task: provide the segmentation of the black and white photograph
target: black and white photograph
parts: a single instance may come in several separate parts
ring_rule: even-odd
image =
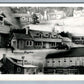
[[[84,76],[84,6],[60,6],[54,6],[50,6],[54,4],[43,6],[36,6],[32,5],[20,6],[18,4],[15,6],[0,6],[0,74],[26,74],[31,75],[29,74],[48,75],[67,75],[71,74],[76,75],[76,74],[80,75],[83,74]]]

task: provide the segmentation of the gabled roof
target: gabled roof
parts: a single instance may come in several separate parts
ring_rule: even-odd
[[[3,12],[1,13],[0,14],[1,15],[4,17],[6,17],[6,16]]]
[[[6,25],[12,25],[12,23],[11,23],[7,20],[5,18],[4,23]]]
[[[28,39],[38,41],[46,41],[47,42],[52,40],[53,43],[54,41],[57,42],[61,42],[62,41],[62,37],[55,32],[50,32],[44,31],[34,30],[30,30],[30,28],[28,34],[20,33],[13,33],[14,37],[14,38],[19,39]],[[56,37],[53,37],[54,36]],[[46,40],[46,38],[47,38],[47,39]]]
[[[38,67],[34,65],[30,65],[28,64],[29,65],[24,65],[16,63],[12,58],[8,57],[5,58],[7,59],[13,64],[17,66],[19,66],[25,68],[36,68]],[[2,61],[1,63],[3,64]],[[2,59],[3,59],[3,58],[2,57]],[[17,59],[16,58],[16,60],[17,60]]]
[[[56,32],[53,33],[53,32],[49,32],[49,31],[30,30],[30,33],[31,35],[34,38],[34,36],[39,36],[37,34],[40,34],[47,37],[47,38],[50,38],[50,35],[56,35],[57,36],[58,34]],[[46,35],[48,35],[46,36]],[[48,36],[48,37],[47,36]]]
[[[51,32],[44,31],[34,30],[30,30],[31,35],[34,36],[38,33],[44,34],[48,34],[46,33],[50,34]]]
[[[10,57],[6,57],[10,62],[18,66],[26,68],[35,68],[38,67],[34,65],[30,65],[28,64],[29,65],[24,65],[18,64],[12,59]]]
[[[72,57],[84,57],[84,48],[82,47],[78,48],[73,48],[67,51],[57,52],[59,53],[48,54],[46,57],[46,59],[53,58],[59,58]]]
[[[19,33],[13,33],[15,38],[18,39],[28,39],[32,40],[32,37],[30,35]]]

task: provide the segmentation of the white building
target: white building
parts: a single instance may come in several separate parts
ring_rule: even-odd
[[[51,72],[55,71],[53,72],[57,73],[75,73],[73,74],[83,73],[84,75],[84,71],[82,73],[82,70],[84,70],[84,67],[83,69],[84,66],[84,48],[74,48],[72,49],[71,49],[67,51],[60,52],[52,54],[47,55],[46,60],[46,70],[49,74],[49,70]],[[82,68],[81,70],[80,68],[81,66]]]

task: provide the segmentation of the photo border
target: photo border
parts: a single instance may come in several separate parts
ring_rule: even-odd
[[[26,75],[0,75],[0,81],[19,81],[20,80],[20,81],[37,81],[38,80],[38,81],[43,81],[44,79],[45,81],[50,81],[51,80],[51,81],[55,81],[55,80],[63,80],[63,81],[66,80],[67,81],[68,80],[72,81],[72,80],[77,80],[77,81],[80,80],[81,81],[81,80],[84,80],[84,75],[27,75],[27,74]],[[0,1],[0,7],[1,7],[1,5],[6,4],[8,5],[8,4],[11,4],[12,5],[12,4],[21,4],[22,3],[22,4],[31,4],[31,2],[28,2],[27,3],[25,2],[23,3],[23,2],[20,2],[20,3],[17,2],[12,2],[12,4],[11,4],[11,2],[6,2],[5,3]],[[72,2],[63,2],[63,3],[61,3],[63,5],[63,4],[67,4],[67,5],[70,4],[71,5],[71,4],[74,4],[75,5],[75,4],[79,4],[81,6],[81,4],[83,5],[84,4],[84,2],[82,3],[81,2],[75,2],[75,3]],[[54,3],[54,2],[47,2],[47,3],[46,2],[39,3],[39,2],[32,2],[32,4],[36,4],[37,3],[38,4],[43,4],[46,3],[46,4],[61,4],[57,2]],[[81,4],[80,3],[81,3]]]

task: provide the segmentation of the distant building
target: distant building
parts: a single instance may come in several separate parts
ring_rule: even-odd
[[[74,10],[73,15],[75,17],[79,17],[84,16],[84,9],[80,10]]]
[[[37,16],[39,21],[40,21],[44,19],[44,16],[40,13],[35,13]]]
[[[84,74],[84,48],[73,48],[67,51],[64,51],[52,54],[48,54],[46,57],[46,65],[44,69],[44,72],[47,73],[51,73],[66,74],[82,74],[80,73]]]
[[[83,44],[84,46],[84,36],[73,36],[72,38],[72,42],[76,44]]]
[[[26,13],[16,13],[12,15],[19,21],[19,22],[22,28],[24,25],[28,25],[32,20],[32,19],[31,15],[29,15]]]
[[[66,15],[63,11],[55,11],[57,12],[49,13],[48,14],[48,19],[51,20],[61,19],[67,16]]]

